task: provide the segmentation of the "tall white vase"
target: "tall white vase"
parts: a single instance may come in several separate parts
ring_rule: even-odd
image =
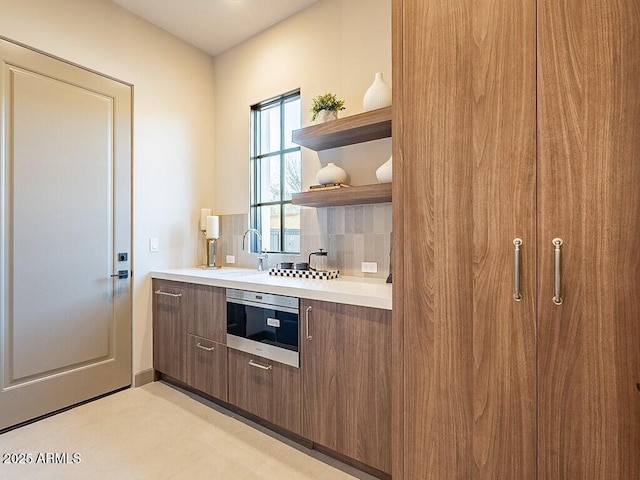
[[[389,106],[392,104],[392,94],[391,89],[387,83],[384,80],[381,72],[377,72],[375,75],[374,81],[365,93],[363,100],[363,106],[366,111],[377,109]]]
[[[387,183],[392,181],[392,156],[387,161],[380,166],[376,171],[376,177],[380,183]]]

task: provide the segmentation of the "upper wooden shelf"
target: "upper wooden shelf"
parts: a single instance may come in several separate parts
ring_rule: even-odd
[[[292,142],[316,151],[339,147],[384,138],[391,137],[392,107],[386,107],[378,109],[299,129],[292,132]]]
[[[379,203],[392,202],[392,183],[381,183],[378,184],[355,186],[324,190],[294,193],[292,199],[292,204],[297,205],[315,207],[323,207],[345,205],[353,205]]]

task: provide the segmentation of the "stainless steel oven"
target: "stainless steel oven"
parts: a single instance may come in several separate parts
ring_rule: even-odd
[[[227,289],[227,347],[239,350],[286,364],[295,367],[299,367],[299,298],[232,289]]]

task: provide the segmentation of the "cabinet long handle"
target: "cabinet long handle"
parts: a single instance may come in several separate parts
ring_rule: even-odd
[[[196,347],[207,351],[213,351],[215,348],[215,346],[210,347],[206,347],[199,342],[196,345]]]
[[[264,366],[256,363],[252,360],[250,360],[249,363],[251,366],[265,370],[270,370],[272,369],[272,365]]]
[[[310,314],[312,310],[312,306],[308,306],[306,309],[305,314],[305,335],[307,340],[311,340],[313,338],[310,334],[309,326]]]
[[[513,240],[514,248],[514,288],[513,299],[518,302],[522,300],[522,296],[520,286],[520,248],[523,242],[521,238],[516,238]]]
[[[157,290],[154,292],[156,295],[160,295],[167,296],[177,298],[182,296],[182,294],[181,293],[177,294],[170,293],[161,291],[162,290]]]
[[[551,241],[554,247],[555,262],[554,281],[554,294],[553,301],[554,305],[561,305],[563,301],[561,294],[561,247],[564,241],[560,238],[555,238]]]

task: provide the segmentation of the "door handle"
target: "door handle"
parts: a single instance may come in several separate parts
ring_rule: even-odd
[[[520,289],[520,248],[522,244],[522,239],[518,238],[513,239],[514,249],[514,288],[513,299],[518,302],[522,300],[522,295]]]
[[[199,342],[196,345],[197,348],[202,349],[206,351],[213,351],[215,348],[215,346],[210,347],[206,347]]]
[[[156,290],[154,293],[157,295],[167,296],[171,297],[178,298],[182,296],[182,293],[176,294],[165,292],[164,292],[160,290]]]
[[[252,360],[250,360],[249,363],[251,366],[265,370],[270,370],[272,369],[272,365],[266,366],[261,365],[256,363]]]
[[[305,336],[307,340],[311,340],[312,338],[309,331],[309,325],[310,311],[311,313],[313,307],[309,306],[306,308],[305,315]]]
[[[561,247],[564,241],[560,238],[555,238],[551,241],[554,247],[554,261],[555,265],[554,278],[554,294],[553,301],[554,305],[558,306],[562,304],[563,300],[561,294]]]
[[[128,279],[129,275],[129,274],[128,270],[119,270],[118,273],[117,273],[110,275],[111,278],[126,279]]]

